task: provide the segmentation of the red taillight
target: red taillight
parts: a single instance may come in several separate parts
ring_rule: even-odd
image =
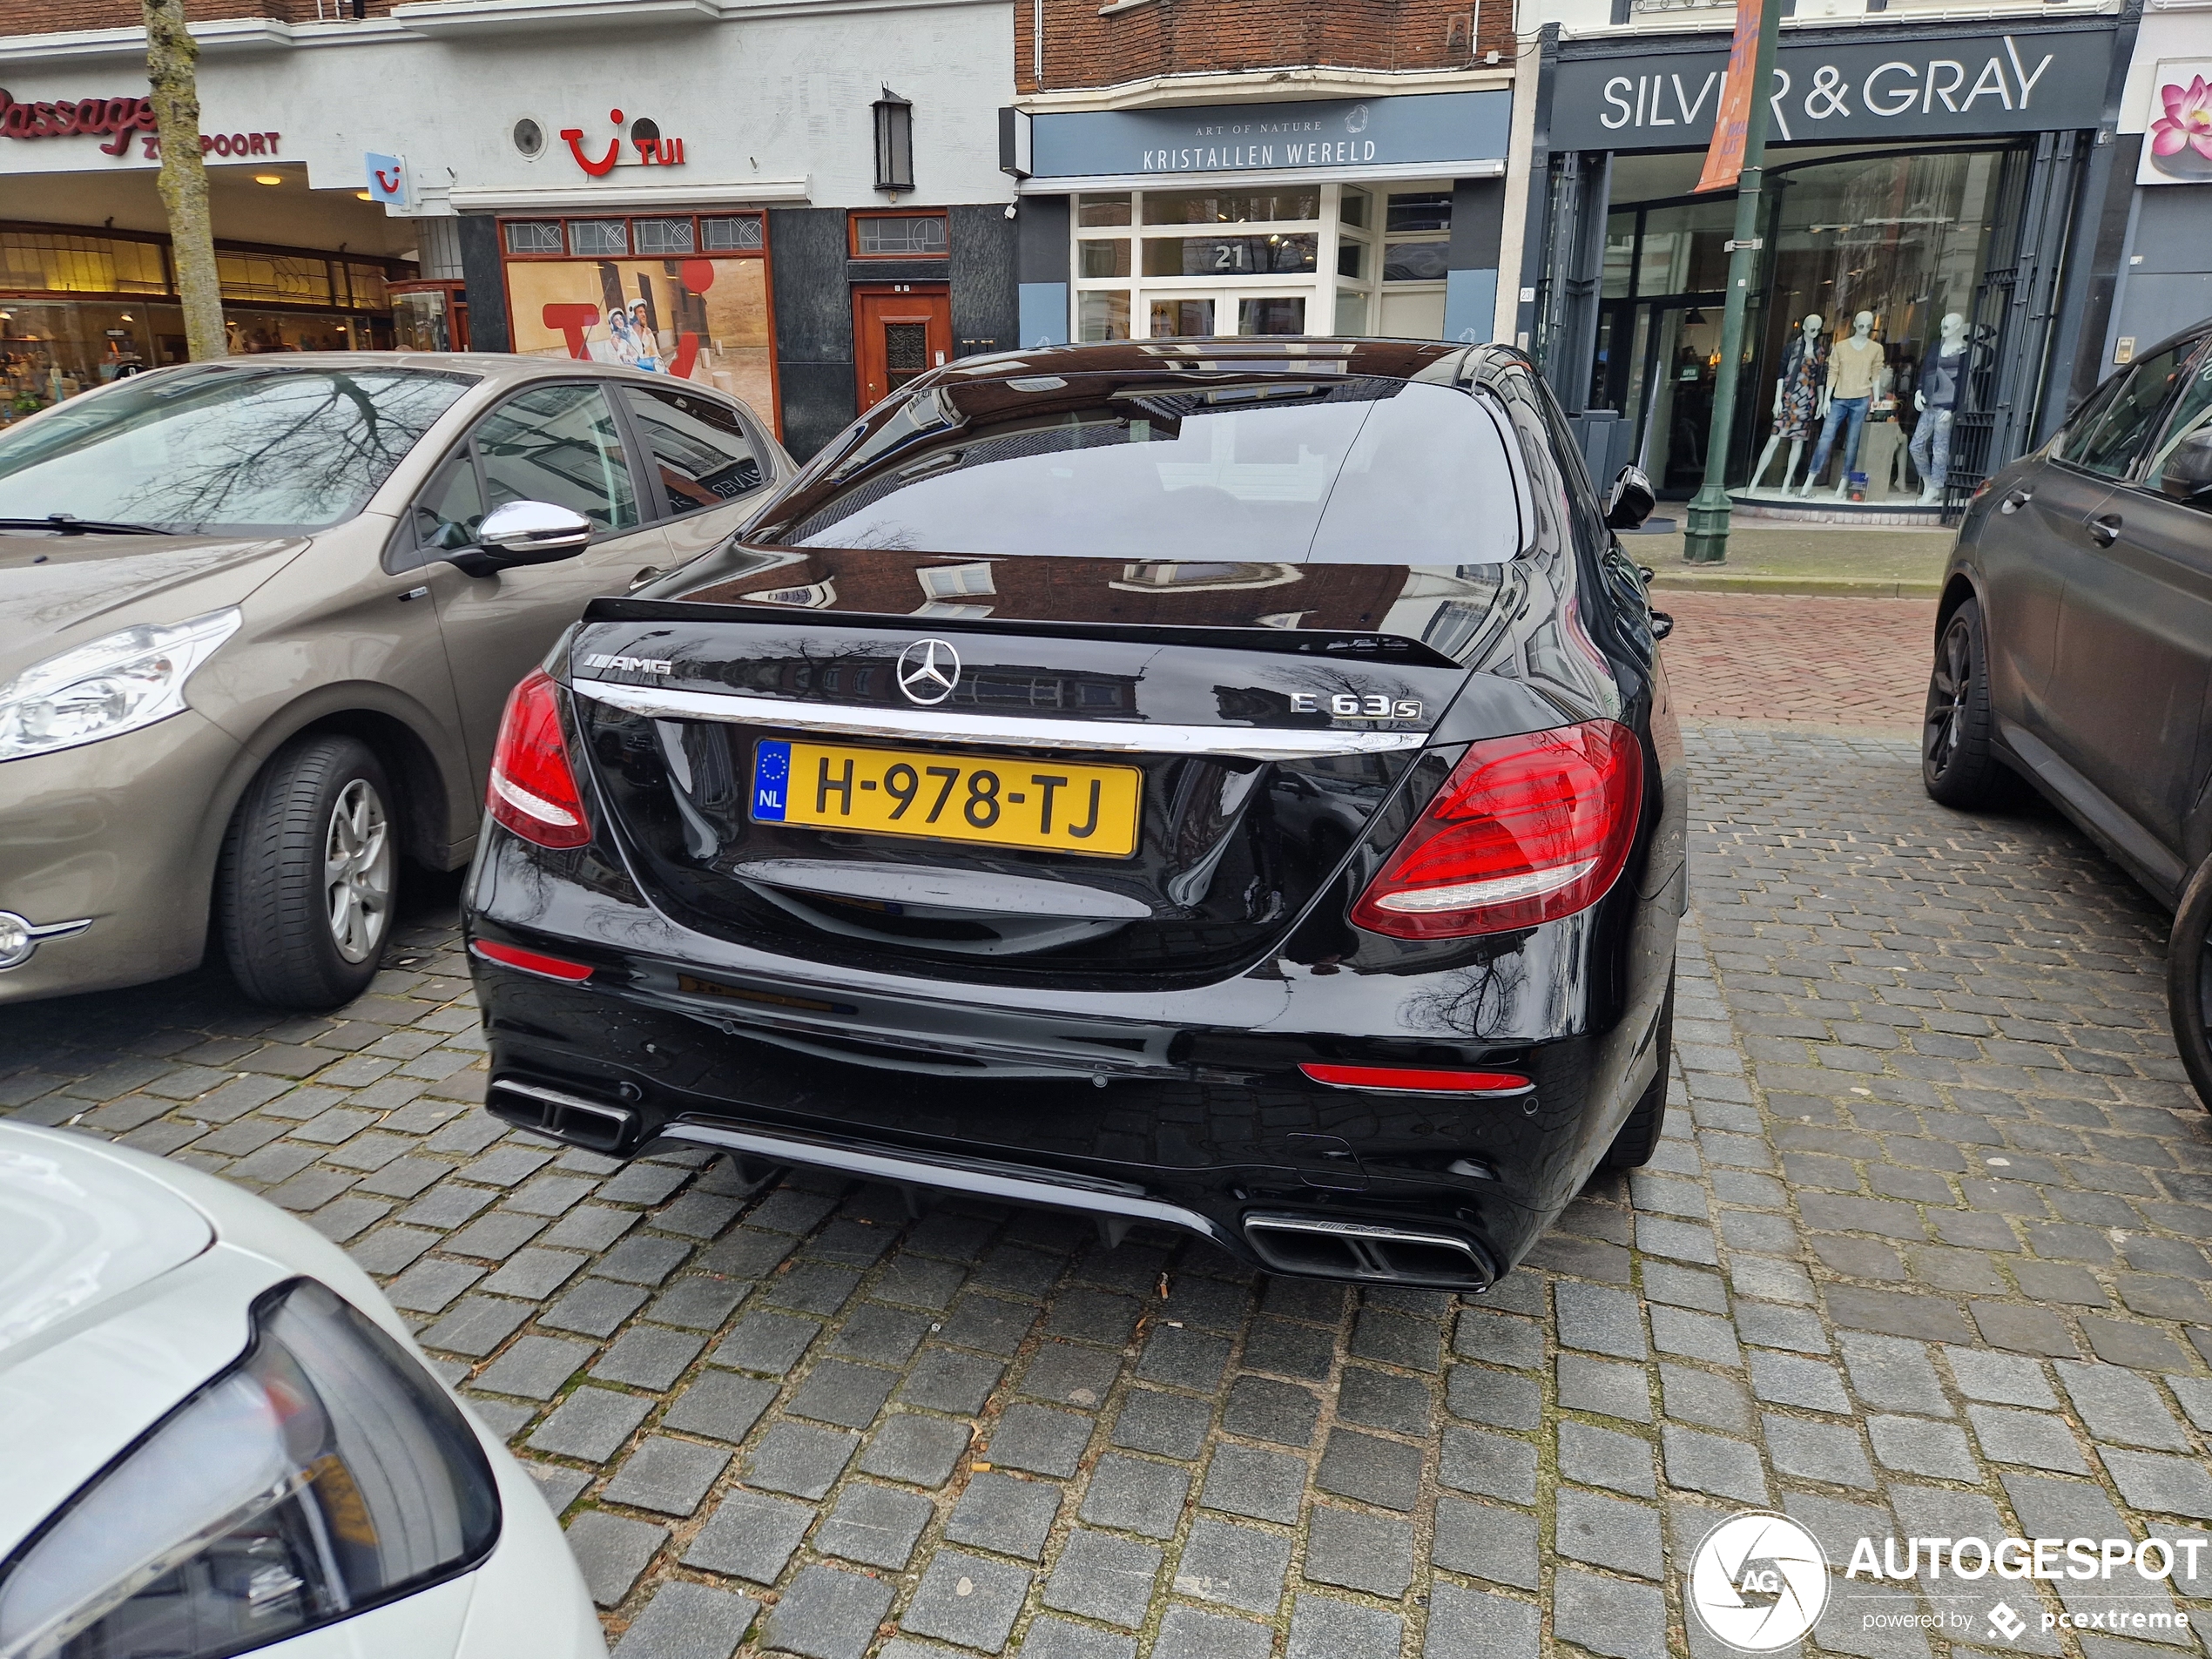
[[[1298,1069],[1311,1080],[1332,1087],[1408,1093],[1501,1094],[1521,1091],[1531,1086],[1527,1077],[1513,1073],[1326,1063],[1302,1063]]]
[[[1408,940],[1458,937],[1529,927],[1583,910],[1604,894],[1622,871],[1635,832],[1642,791],[1642,753],[1635,735],[1616,721],[1598,721],[1474,744],[1372,880],[1352,912],[1356,926]]]
[[[583,846],[590,838],[575,778],[565,752],[553,680],[541,669],[518,683],[507,703],[490,768],[487,805],[495,820],[534,844],[552,849]]]
[[[476,940],[470,941],[470,952],[484,959],[510,968],[567,982],[579,982],[590,977],[594,970],[590,966],[490,941]]]

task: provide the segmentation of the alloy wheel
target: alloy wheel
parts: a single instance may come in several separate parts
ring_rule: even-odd
[[[1967,703],[1972,691],[1971,637],[1963,616],[1952,620],[1941,642],[1931,681],[1925,717],[1925,752],[1938,772],[1948,765],[1963,737]]]
[[[381,946],[388,924],[393,886],[393,859],[388,825],[381,799],[368,779],[357,777],[346,785],[333,806],[326,834],[324,872],[327,916],[337,949],[347,962],[359,963],[369,959]]]

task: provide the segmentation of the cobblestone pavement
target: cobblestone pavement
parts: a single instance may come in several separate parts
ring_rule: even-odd
[[[1671,686],[1685,718],[1824,724],[1917,732],[1921,722],[1932,652],[1935,599],[1791,596],[1654,590],[1653,604],[1677,619],[1666,649]]]
[[[439,1364],[528,1461],[560,1513],[624,1659],[725,1659],[738,1646],[825,1658],[1448,1659],[1719,1653],[1683,1607],[1683,1572],[1709,1526],[1745,1507],[1777,1507],[1809,1522],[1841,1568],[1859,1536],[2200,1536],[2212,1513],[2211,1119],[2182,1090],[2158,1000],[2161,917],[2051,815],[1966,819],[1925,800],[1909,741],[1716,725],[1696,727],[1695,909],[1683,954],[1671,1131],[1649,1171],[1597,1183],[1523,1268],[1480,1300],[1255,1278],[1211,1250],[1142,1233],[1112,1250],[1067,1218],[950,1202],[916,1222],[887,1190],[801,1176],[751,1191],[724,1164],[656,1158],[624,1168],[508,1132],[480,1109],[481,1047],[449,914],[419,914],[368,996],[329,1018],[279,1019],[239,1008],[216,975],[0,1013],[0,1107],[218,1170],[303,1215],[378,1274]],[[2108,1608],[2090,1585],[1946,1578],[1918,1588],[1838,1577],[1817,1650],[1864,1656],[2027,1652],[2106,1659],[2197,1649],[2182,1632],[2149,1643],[2041,1629],[2042,1615]],[[2171,1611],[2167,1585],[2128,1580],[2127,1611]],[[1959,1622],[1939,1631],[1867,1624],[1903,1613]],[[2027,1622],[2015,1644],[1990,1625],[2000,1602]],[[2212,1618],[2205,1581],[2187,1580],[2191,1613]]]

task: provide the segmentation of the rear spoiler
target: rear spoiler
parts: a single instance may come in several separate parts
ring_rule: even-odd
[[[909,637],[921,633],[1065,637],[1216,649],[1453,670],[1465,665],[1422,641],[1395,634],[1346,631],[1099,623],[1041,619],[933,617],[840,610],[822,616],[840,629],[877,629]],[[599,597],[590,602],[583,617],[586,624],[678,622],[753,624],[788,629],[807,614],[786,606]]]

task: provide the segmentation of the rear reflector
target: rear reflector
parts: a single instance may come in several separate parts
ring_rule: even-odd
[[[495,963],[565,982],[579,982],[589,978],[595,970],[590,966],[490,941],[475,940],[469,942],[472,954]]]
[[[1532,927],[1587,909],[1607,892],[1620,873],[1635,838],[1642,789],[1641,746],[1634,733],[1616,721],[1597,720],[1547,731],[1473,743],[1352,908],[1353,923],[1369,931],[1406,939],[1453,938]]]
[[[1504,1094],[1530,1089],[1529,1079],[1515,1073],[1321,1063],[1302,1063],[1298,1069],[1311,1080],[1332,1087],[1398,1092],[1474,1094]]]

